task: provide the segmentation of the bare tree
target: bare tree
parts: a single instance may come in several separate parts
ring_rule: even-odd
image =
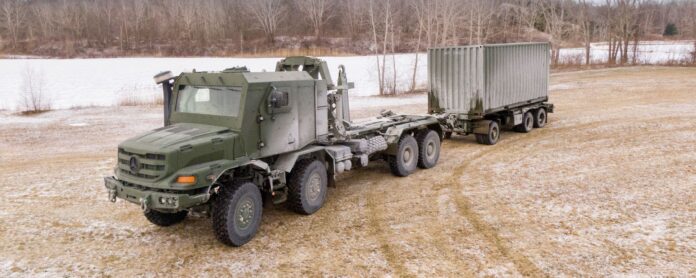
[[[585,65],[590,65],[591,61],[591,44],[595,30],[595,23],[590,14],[591,9],[590,8],[591,4],[586,0],[579,0],[579,6],[577,20],[579,26],[582,34],[583,43],[585,50]]]
[[[256,0],[247,2],[247,8],[261,27],[261,28],[266,35],[269,42],[273,42],[280,22],[284,19],[285,13],[285,6],[281,5],[283,1],[277,0]]]
[[[566,31],[568,26],[566,20],[566,12],[567,0],[549,0],[545,1],[540,1],[541,8],[545,21],[545,30],[551,37],[552,52],[551,56],[553,64],[557,64],[560,58],[560,52],[561,44],[563,40],[563,36]]]
[[[24,23],[26,14],[26,1],[16,0],[4,0],[0,9],[0,15],[2,15],[3,22],[4,28],[8,34],[11,39],[12,45],[16,49],[22,27]]]
[[[373,48],[377,63],[378,82],[379,88],[379,94],[382,95],[388,94],[387,88],[386,71],[386,59],[390,43],[389,37],[393,30],[393,8],[391,0],[384,0],[377,3],[373,0],[369,0],[369,15],[371,28],[373,36]],[[393,34],[392,35],[392,48],[393,50]],[[397,68],[394,68],[394,75]],[[381,54],[379,50],[381,44]]]
[[[22,74],[22,85],[20,95],[20,109],[22,112],[33,113],[51,110],[52,100],[45,90],[46,85],[44,75],[42,71],[34,69],[28,65],[26,65]]]
[[[343,4],[344,13],[340,13],[344,16],[344,24],[350,38],[352,39],[356,39],[359,33],[366,22],[366,18],[365,14],[367,14],[366,1],[364,0],[353,0],[351,1],[341,1]]]
[[[339,51],[359,54],[376,53],[380,55],[380,65],[384,64],[385,53],[418,51],[438,45],[476,44],[540,40],[548,40],[553,44],[554,62],[558,60],[561,46],[581,44],[587,49],[591,42],[605,41],[609,46],[609,63],[639,63],[638,50],[639,41],[646,36],[659,36],[669,22],[678,26],[680,39],[696,39],[696,1],[674,0],[388,0],[346,0],[129,0],[2,0],[0,4],[0,51],[16,53],[62,56],[99,55],[99,49],[106,55],[158,54],[169,55],[213,55],[244,53],[245,49],[275,50],[288,44],[269,44],[277,35],[298,36],[293,41],[301,48],[313,45],[307,40],[316,40],[327,34],[327,30],[338,30],[330,35],[340,39],[331,45]],[[591,56],[585,51],[584,63],[590,62]],[[285,20],[292,10],[294,20]],[[312,39],[301,34],[312,34]]]
[[[333,6],[333,2],[330,0],[296,0],[300,12],[304,14],[305,20],[308,21],[312,28],[314,36],[317,41],[320,39],[321,32],[324,25],[333,15],[332,10]]]

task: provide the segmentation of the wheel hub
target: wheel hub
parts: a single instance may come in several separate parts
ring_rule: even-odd
[[[251,198],[247,196],[247,197],[241,200],[238,204],[235,213],[235,218],[240,229],[245,229],[249,227],[254,217],[254,203]]]
[[[310,177],[309,179],[307,191],[307,196],[310,201],[314,201],[317,200],[321,192],[321,178],[319,174],[317,173],[313,173]]]
[[[411,148],[405,148],[403,154],[403,162],[406,164],[410,163],[412,159],[412,152]]]

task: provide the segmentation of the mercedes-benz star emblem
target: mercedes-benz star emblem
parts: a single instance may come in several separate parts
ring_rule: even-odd
[[[139,169],[139,165],[138,161],[136,157],[131,157],[129,163],[129,165],[131,172],[136,173],[137,173]]]

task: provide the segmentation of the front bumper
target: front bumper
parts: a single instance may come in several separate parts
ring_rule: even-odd
[[[109,196],[109,200],[113,202],[118,198],[140,205],[143,210],[147,210],[152,209],[162,211],[178,211],[187,209],[204,203],[208,201],[210,195],[206,193],[195,195],[191,195],[184,193],[168,193],[142,189],[127,185],[113,177],[105,177],[104,180]]]

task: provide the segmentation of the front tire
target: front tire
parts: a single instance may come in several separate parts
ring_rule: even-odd
[[[418,167],[422,169],[428,169],[434,167],[437,163],[439,159],[441,143],[438,133],[429,129],[421,131],[418,135],[417,142],[419,149],[418,163]]]
[[[319,210],[323,205],[325,201],[328,189],[327,169],[322,161],[316,160],[304,160],[299,163],[292,172],[288,184],[288,204],[289,208],[298,213],[308,215],[312,214]]]
[[[398,146],[397,155],[390,155],[388,158],[391,171],[395,176],[405,177],[409,175],[415,171],[417,167],[418,161],[418,145],[414,137],[410,135],[405,135],[401,137]]]
[[[182,222],[186,217],[189,211],[183,211],[172,213],[168,213],[156,211],[151,209],[144,213],[144,216],[153,224],[164,227],[170,226]]]
[[[257,232],[261,222],[263,202],[260,190],[254,183],[246,181],[237,181],[230,185],[222,186],[212,203],[212,217],[213,229],[218,240],[227,245],[238,247],[248,242],[254,237]]]

